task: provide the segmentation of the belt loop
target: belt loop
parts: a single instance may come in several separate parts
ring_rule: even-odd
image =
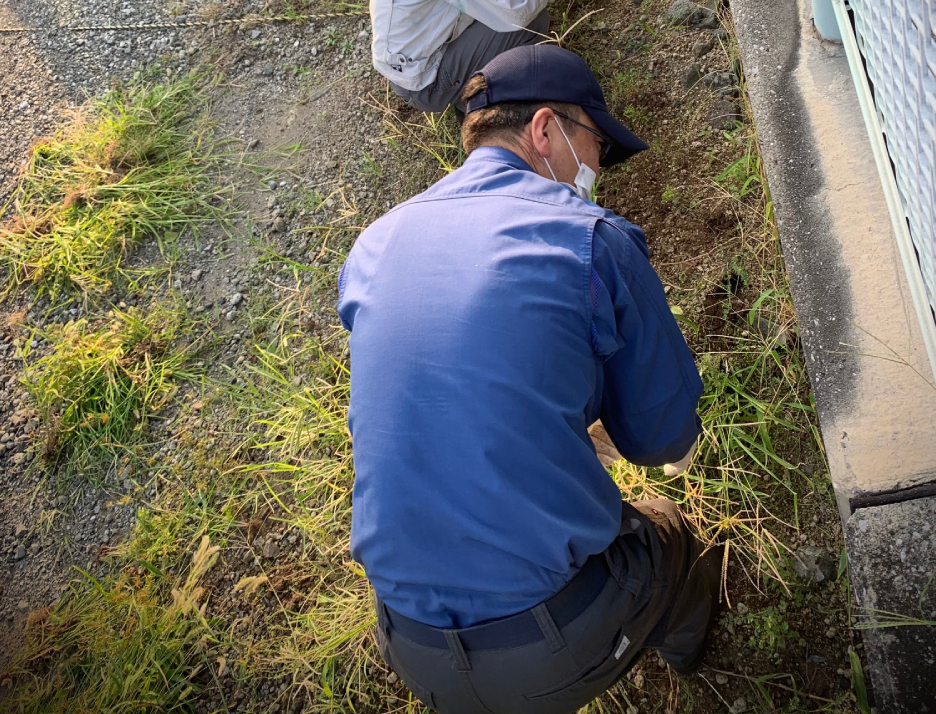
[[[457,632],[453,630],[445,629],[443,633],[450,650],[455,659],[458,671],[463,672],[471,671],[471,665]]]
[[[532,613],[544,636],[553,654],[557,653],[567,646],[552,616],[543,602],[532,609]]]
[[[391,629],[389,616],[386,606],[381,599],[375,596],[377,613],[378,626],[383,632],[389,642]]]

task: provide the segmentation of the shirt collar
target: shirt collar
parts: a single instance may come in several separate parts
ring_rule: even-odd
[[[520,170],[533,171],[529,164],[512,151],[500,147],[492,146],[482,146],[473,150],[466,160],[466,164],[471,162],[480,161],[487,161],[505,164],[513,168]]]

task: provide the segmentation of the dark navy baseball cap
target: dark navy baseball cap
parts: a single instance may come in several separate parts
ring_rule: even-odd
[[[576,105],[582,108],[601,130],[613,140],[612,148],[601,162],[601,166],[612,166],[649,147],[609,113],[602,90],[592,71],[581,57],[554,44],[518,46],[497,56],[473,76],[480,74],[485,78],[487,89],[467,101],[466,114],[484,107],[504,102],[528,101],[559,102]]]

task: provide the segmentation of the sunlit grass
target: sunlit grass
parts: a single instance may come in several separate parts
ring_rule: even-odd
[[[174,578],[140,569],[127,569],[113,580],[99,581],[89,576],[72,584],[54,610],[33,613],[25,648],[5,675],[19,684],[8,703],[24,714],[74,714],[116,712],[193,712],[197,695],[209,679],[210,655],[214,641],[213,625],[204,615],[204,590],[199,583],[217,559],[217,550],[204,537],[196,551],[185,577]]]
[[[223,160],[210,128],[202,113],[206,99],[200,78],[190,76],[168,83],[141,83],[120,87],[90,104],[54,136],[40,140],[34,147],[12,199],[3,212],[5,221],[0,229],[0,264],[7,272],[8,290],[30,284],[55,298],[62,294],[97,295],[107,292],[116,276],[130,277],[124,262],[130,250],[145,240],[155,240],[167,254],[183,231],[197,233],[200,223],[221,220],[230,211],[223,199],[230,197],[218,175]]]
[[[24,351],[25,366],[22,379],[38,411],[44,439],[41,445],[41,455],[47,467],[53,470],[61,468],[63,475],[84,474],[92,481],[101,481],[132,454],[134,445],[142,441],[147,423],[169,400],[179,380],[192,376],[186,365],[195,349],[188,336],[194,328],[181,311],[156,303],[145,311],[135,308],[112,310],[108,316],[94,321],[83,319],[52,327],[39,334],[52,346],[49,353],[32,362],[28,346]]]

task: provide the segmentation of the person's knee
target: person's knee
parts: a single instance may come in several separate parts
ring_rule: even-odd
[[[415,91],[405,89],[389,81],[390,89],[410,106],[420,111],[429,112],[441,112],[445,110],[448,105],[445,101],[440,99],[435,89],[435,83],[423,89]]]
[[[550,17],[549,14],[548,9],[544,9],[540,14],[536,16],[530,24],[525,28],[537,34],[529,40],[529,43],[536,43],[542,40],[541,35],[545,35],[549,28]]]
[[[410,92],[405,99],[410,106],[420,111],[427,112],[444,112],[450,104],[435,91],[433,91],[435,85],[429,85],[431,86],[416,92]]]

